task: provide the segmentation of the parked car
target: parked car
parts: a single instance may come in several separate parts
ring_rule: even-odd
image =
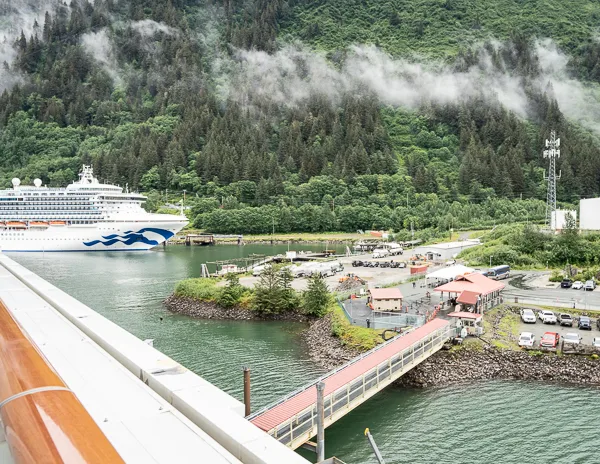
[[[534,324],[538,321],[535,317],[535,313],[530,309],[526,308],[521,310],[521,320],[527,324]]]
[[[527,332],[522,332],[520,335],[518,343],[519,346],[533,347],[534,341],[535,341],[535,337],[533,333]]]
[[[533,323],[535,324],[537,320],[536,317],[534,313],[531,309],[522,309],[521,312],[521,318],[524,323]]]
[[[541,321],[546,324],[555,324],[557,323],[557,319],[555,315],[552,311],[546,310],[542,310],[538,312],[538,316]]]
[[[589,317],[585,316],[580,316],[578,322],[578,328],[582,330],[592,330],[592,325],[591,320]]]
[[[355,260],[353,261],[352,262],[352,267],[359,267],[363,266],[363,262],[359,260]]]
[[[567,326],[572,327],[573,325],[573,319],[571,315],[569,314],[564,313],[560,313],[557,318],[558,323],[562,326]]]
[[[540,341],[540,345],[541,347],[552,348],[556,348],[558,344],[559,340],[559,334],[555,332],[545,332],[542,337]]]
[[[562,289],[563,288],[571,288],[573,284],[573,281],[570,279],[563,279],[560,285]]]
[[[581,281],[575,281],[572,286],[571,288],[574,289],[578,290],[583,288],[584,285],[583,284]]]
[[[452,259],[445,262],[446,266],[452,266],[456,264],[456,260]]]
[[[595,348],[600,348],[600,337],[594,337],[592,345]]]
[[[596,324],[599,331],[600,329],[600,319],[599,317],[596,321]]]
[[[595,281],[593,280],[587,280],[583,288],[585,292],[586,291],[592,291],[595,289],[596,285]]]
[[[390,262],[381,262],[379,265],[380,268],[389,268],[390,266]]]
[[[579,345],[582,339],[582,338],[579,334],[575,333],[568,333],[561,338],[563,338],[563,342],[566,343],[574,345]]]

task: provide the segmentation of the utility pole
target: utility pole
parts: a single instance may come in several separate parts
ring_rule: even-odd
[[[561,172],[556,176],[556,158],[560,158],[560,138],[556,138],[556,133],[553,129],[551,132],[550,139],[545,141],[545,148],[543,152],[543,157],[549,159],[549,163],[548,176],[544,175],[544,179],[548,181],[547,188],[546,223],[547,227],[552,228],[552,220],[556,210],[556,182],[561,176]]]
[[[317,394],[317,458],[317,462],[321,462],[325,460],[325,447],[324,424],[324,396],[325,382],[318,382],[316,386]]]
[[[490,264],[489,266],[491,269],[492,265],[492,261],[493,255],[491,255],[490,258]]]
[[[274,221],[274,217],[272,217],[272,233],[271,244],[275,243],[274,242],[274,228],[275,226]]]

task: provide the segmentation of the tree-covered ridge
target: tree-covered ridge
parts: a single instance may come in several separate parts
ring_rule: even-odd
[[[585,44],[591,43],[600,18],[600,4],[587,0],[548,1],[500,0],[492,2],[481,0],[296,0],[285,2],[280,0],[266,1],[260,2],[267,7],[267,11],[277,12],[276,17],[280,37],[291,36],[328,51],[340,50],[353,43],[372,43],[395,55],[422,54],[446,59],[457,55],[460,50],[489,39],[506,40],[518,32],[528,37],[552,38],[567,50],[574,51]],[[252,44],[260,46],[266,43],[253,40]]]
[[[216,3],[199,0],[74,1],[46,15],[30,35],[21,34],[14,43],[16,59],[8,66],[22,81],[0,95],[0,182],[6,186],[15,175],[30,183],[37,176],[50,185],[64,185],[75,178],[82,162],[93,164],[98,178],[146,192],[166,190],[191,193],[195,225],[221,232],[266,232],[274,225],[281,231],[355,230],[359,228],[439,228],[491,225],[495,222],[543,218],[545,191],[541,146],[552,128],[564,139],[558,200],[568,202],[599,193],[600,157],[597,138],[565,119],[551,89],[539,89],[540,61],[532,34],[551,36],[573,53],[571,66],[583,79],[596,80],[600,52],[590,33],[597,4],[580,0],[559,4],[546,16],[533,14],[534,4],[500,1],[486,8],[473,1],[359,3],[251,0]],[[277,104],[252,94],[245,100],[222,90],[236,86],[230,70],[244,65],[233,46],[276,51],[287,38],[299,38],[329,51],[333,68],[342,64],[349,42],[371,42],[376,16],[390,23],[389,11],[395,11],[401,20],[392,35],[384,28],[375,28],[382,46],[394,54],[402,54],[402,46],[419,53],[442,56],[456,55],[449,68],[454,72],[474,72],[488,59],[493,72],[509,74],[525,91],[525,118],[506,109],[501,102],[482,94],[445,102],[425,100],[413,110],[384,104],[370,88],[348,91],[335,101],[318,91],[296,104]],[[336,19],[336,29],[352,35],[339,36],[326,31],[304,38],[304,20],[319,10],[317,25]],[[417,21],[425,12],[430,18],[421,38],[414,38],[407,17]],[[462,44],[488,36],[511,39],[502,43],[466,48]],[[548,22],[564,8],[570,8],[561,28],[550,27]],[[466,26],[480,12],[481,29]],[[159,195],[153,192],[149,204],[159,206]],[[429,34],[443,34],[438,25],[448,25],[445,37]],[[469,40],[457,41],[460,29]]]

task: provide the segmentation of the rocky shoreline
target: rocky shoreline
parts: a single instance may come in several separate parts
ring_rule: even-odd
[[[488,345],[473,344],[456,347],[451,350],[439,351],[407,373],[394,383],[398,386],[417,388],[436,387],[493,380],[518,380],[551,382],[580,385],[600,385],[600,360],[585,356],[546,354],[503,349]],[[250,310],[238,307],[225,308],[213,303],[178,297],[172,295],[164,301],[167,308],[173,312],[199,318],[222,320],[275,320],[310,323],[302,335],[307,347],[310,358],[318,365],[326,369],[333,369],[361,354],[359,350],[349,348],[342,344],[341,340],[332,334],[331,321],[331,314],[319,319],[314,319],[298,313],[289,313],[272,316],[261,316]]]
[[[401,386],[415,387],[419,388],[491,380],[513,380],[540,381],[582,385],[600,385],[600,361],[581,356],[558,356],[554,354],[534,354],[523,351],[503,350],[486,345],[475,348],[462,347],[456,350],[438,352],[400,378],[395,384]]]
[[[313,319],[301,313],[291,312],[274,315],[261,315],[254,311],[240,307],[225,308],[213,302],[205,302],[190,298],[179,297],[173,294],[163,301],[167,309],[172,312],[203,319],[228,320],[269,320],[299,322],[308,322]]]
[[[308,329],[303,332],[303,337],[307,345],[310,358],[318,365],[329,370],[334,369],[362,353],[359,350],[351,349],[341,343],[340,339],[332,334],[331,321],[331,313],[324,317],[312,321]]]
[[[167,309],[172,312],[202,319],[227,320],[272,320],[309,323],[308,328],[302,332],[302,336],[307,346],[309,355],[316,364],[326,369],[332,369],[361,354],[358,350],[354,350],[344,346],[338,338],[332,335],[331,322],[331,314],[319,319],[310,318],[305,315],[297,313],[288,313],[270,316],[261,316],[251,310],[239,307],[225,308],[214,303],[201,301],[189,298],[178,297],[172,294],[164,302]]]

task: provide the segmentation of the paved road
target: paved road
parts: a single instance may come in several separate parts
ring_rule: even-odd
[[[508,285],[504,291],[504,297],[506,302],[514,302],[516,297],[522,303],[554,306],[568,308],[572,308],[594,310],[600,310],[600,291],[598,288],[594,291],[588,291],[560,288],[560,284],[551,283],[551,286],[540,286],[540,276],[548,273],[537,271],[515,271],[509,280],[504,282]]]

